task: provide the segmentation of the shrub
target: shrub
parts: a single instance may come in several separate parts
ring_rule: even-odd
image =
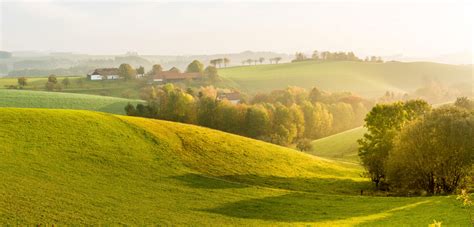
[[[298,150],[303,151],[307,151],[311,150],[312,147],[311,142],[309,139],[302,139],[298,141],[297,146],[296,146]]]

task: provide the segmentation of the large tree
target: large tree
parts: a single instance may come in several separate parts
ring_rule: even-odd
[[[387,165],[387,180],[393,188],[401,190],[424,190],[431,194],[442,193],[453,193],[457,187],[461,185],[469,174],[474,163],[474,144],[473,140],[474,122],[474,112],[465,109],[454,107],[436,109],[425,116],[411,122],[407,126],[402,128],[401,132],[394,140],[394,149],[390,150]]]
[[[201,73],[204,71],[204,66],[200,61],[196,60],[192,61],[187,67],[186,72],[190,72]]]
[[[398,102],[391,104],[377,104],[367,115],[365,119],[365,126],[368,130],[362,139],[358,140],[359,146],[359,156],[363,165],[367,171],[367,175],[376,185],[377,188],[380,182],[384,181],[386,174],[385,165],[389,152],[393,147],[393,139],[403,126],[407,122],[416,118],[429,111],[431,108],[429,104],[422,100],[411,100],[413,101],[402,102]]]
[[[123,79],[127,80],[134,79],[136,76],[136,71],[131,65],[127,64],[124,63],[119,66],[119,73],[118,71],[119,77],[125,78]]]

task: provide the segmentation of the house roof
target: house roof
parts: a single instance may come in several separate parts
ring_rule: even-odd
[[[162,79],[171,80],[176,79],[174,80],[181,79],[191,79],[198,78],[202,76],[201,73],[182,73],[174,71],[160,71],[162,72],[158,72],[155,76],[154,79]]]
[[[104,76],[113,75],[118,75],[119,73],[119,69],[117,68],[97,68],[99,69],[95,69],[94,72],[90,75],[100,75]]]

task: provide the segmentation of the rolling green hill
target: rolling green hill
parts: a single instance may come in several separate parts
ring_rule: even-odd
[[[0,89],[0,107],[38,108],[67,109],[76,109],[91,110],[119,114],[125,114],[124,107],[129,103],[136,104],[142,101],[137,100],[91,95],[77,94],[53,92],[18,90]]]
[[[357,163],[359,162],[358,154],[357,153],[358,147],[357,140],[363,137],[363,135],[367,130],[363,127],[359,127],[354,129],[348,130],[340,133],[316,140],[311,143],[312,147],[311,151],[308,151],[307,153],[318,156],[337,160],[346,161]]]
[[[473,66],[461,66],[422,62],[403,63],[399,62],[376,63],[356,62],[320,62],[308,61],[303,62],[280,64],[234,67],[219,69],[219,75],[229,80],[233,81],[232,85],[249,92],[267,92],[276,89],[280,89],[290,86],[297,86],[305,88],[310,88],[315,86],[324,90],[333,91],[347,91],[354,92],[361,95],[371,97],[383,95],[386,91],[403,92],[410,92],[425,85],[428,79],[436,80],[447,86],[455,85],[468,92],[471,92],[473,71]],[[462,86],[466,83],[471,86]]]
[[[0,223],[19,224],[105,224],[218,225],[357,225],[397,225],[406,224],[424,226],[436,219],[446,224],[459,225],[468,225],[468,218],[453,196],[439,197],[416,197],[406,198],[359,196],[359,190],[368,188],[370,184],[359,176],[361,170],[358,166],[319,158],[289,149],[242,137],[200,127],[148,119],[134,118],[80,110],[57,110],[0,108],[0,207]]]

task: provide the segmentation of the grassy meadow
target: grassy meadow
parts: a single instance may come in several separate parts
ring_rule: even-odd
[[[354,129],[349,130],[333,135],[312,141],[312,149],[306,153],[308,153],[317,156],[338,160],[359,163],[358,152],[358,145],[357,140],[363,137],[363,135],[367,130],[363,127],[359,127]]]
[[[396,62],[378,63],[356,62],[323,62],[308,61],[304,62],[249,66],[232,67],[219,69],[219,75],[231,81],[233,85],[245,91],[253,93],[258,92],[268,92],[272,90],[284,88],[288,86],[297,86],[305,88],[317,87],[329,91],[347,91],[354,92],[362,96],[375,97],[382,96],[386,91],[401,92],[411,92],[428,84],[428,81],[437,81],[445,85],[449,86],[453,85],[459,87],[462,91],[472,92],[470,87],[462,84],[466,82],[472,83],[472,65],[466,65],[462,66],[423,62],[414,62],[408,63]]]
[[[78,94],[55,92],[34,91],[24,90],[0,89],[0,107],[39,108],[64,109],[76,109],[91,110],[119,114],[125,114],[124,107],[129,103],[136,104],[143,101],[137,100],[127,99],[94,95]]]
[[[360,196],[360,190],[370,191],[371,184],[360,176],[362,169],[356,165],[317,157],[290,149],[230,134],[195,126],[149,119],[137,118],[80,110],[61,110],[0,108],[0,156],[0,224],[36,224],[45,223],[68,224],[146,224],[176,225],[261,225],[374,226],[400,225],[427,226],[435,219],[447,225],[468,226],[469,222],[464,210],[454,196],[422,197],[394,197]]]
[[[62,85],[62,92],[87,94],[129,98],[138,98],[140,88],[145,85],[145,81],[135,81],[113,80],[95,81],[91,81],[82,76],[68,76],[70,85],[66,86],[61,82],[67,77],[63,76],[57,76],[58,83]],[[48,77],[27,77],[27,85],[22,89],[27,90],[45,91],[45,84],[48,80]],[[17,77],[5,77],[0,79],[0,90],[12,85],[18,85]]]

